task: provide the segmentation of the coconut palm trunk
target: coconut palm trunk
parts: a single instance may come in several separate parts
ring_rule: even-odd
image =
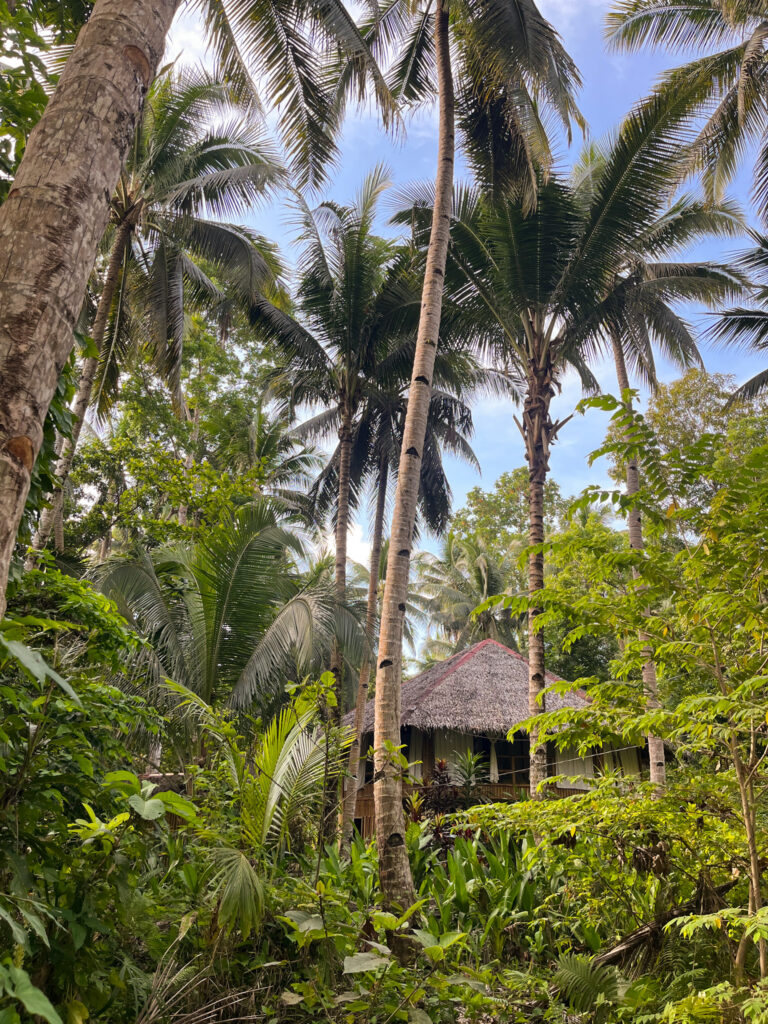
[[[666,785],[665,756],[663,740],[649,733],[647,737],[650,767],[649,776],[651,781],[660,792]],[[620,340],[612,335],[612,346],[618,383],[622,398],[628,408],[632,410],[632,401],[626,394],[630,386],[623,349]],[[650,657],[643,663],[642,676],[648,707],[655,708],[659,707],[657,678],[654,660]],[[644,542],[641,516],[638,508],[631,508],[628,517],[628,528],[630,548],[634,550],[644,550]],[[638,460],[634,457],[628,461],[626,468],[626,492],[628,496],[637,494],[640,486]],[[638,638],[642,641],[647,641],[648,637],[641,632]],[[633,575],[637,576],[637,571],[633,570]]]
[[[399,465],[380,632],[376,681],[374,747],[374,802],[381,885],[386,904],[409,906],[413,898],[413,882],[405,844],[401,767],[394,753],[400,745],[402,647],[411,551],[419,490],[421,461],[429,411],[435,357],[439,334],[446,262],[449,243],[455,147],[455,101],[450,55],[448,10],[440,3],[435,14],[435,43],[439,104],[438,160],[432,225],[425,271],[420,319]]]
[[[98,0],[64,69],[57,88],[30,139],[7,200],[0,208],[0,487],[0,616],[5,611],[5,591],[12,554],[30,483],[30,474],[42,442],[43,423],[63,366],[73,346],[73,329],[100,241],[108,221],[111,197],[146,93],[154,77],[179,0]]]
[[[543,710],[540,700],[546,681],[544,638],[543,632],[535,626],[542,609],[536,597],[544,587],[544,555],[541,546],[544,541],[544,488],[549,470],[550,446],[558,429],[551,419],[550,408],[554,393],[552,369],[548,365],[541,369],[537,362],[532,361],[529,371],[522,421],[519,425],[524,440],[529,474],[529,544],[532,550],[528,558],[528,589],[530,601],[528,615],[529,705],[529,713],[532,718]],[[547,776],[546,747],[538,743],[538,731],[532,728],[529,735],[530,749],[529,785],[532,798],[541,798],[543,794],[540,788]]]
[[[363,720],[371,671],[371,661],[367,653],[360,668],[355,709],[354,736],[350,749],[342,818],[342,849],[348,848],[354,827],[354,815],[359,784],[360,756]],[[378,599],[379,569],[383,537],[388,477],[388,462],[384,456],[380,464],[377,485],[378,489],[372,541],[366,614],[366,638],[369,650],[373,649],[375,624]]]
[[[33,551],[38,552],[44,549],[57,522],[61,520],[64,496],[64,487],[70,473],[86,413],[91,401],[93,385],[99,362],[98,357],[90,356],[83,359],[76,397],[72,408],[73,416],[71,436],[63,440],[55,471],[57,484],[48,507],[43,511],[39,525],[32,542]],[[133,218],[129,221],[125,219],[118,227],[111,251],[103,286],[92,330],[92,342],[100,352],[109,315],[119,280],[120,272],[135,222]],[[32,555],[27,559],[26,569],[34,567],[36,556]]]
[[[353,444],[352,431],[352,414],[346,402],[342,405],[342,416],[338,434],[339,438],[339,461],[337,518],[335,532],[335,571],[334,575],[336,599],[340,606],[346,598],[347,539],[349,524],[350,471]],[[334,717],[337,725],[340,720],[343,707],[344,671],[343,653],[338,640],[334,640],[331,657],[331,670],[335,677],[335,686],[337,702]]]

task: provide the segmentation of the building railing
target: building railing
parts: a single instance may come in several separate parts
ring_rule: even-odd
[[[527,799],[529,795],[529,787],[523,784],[495,783],[477,785],[473,791],[478,803],[511,802]],[[375,818],[373,792],[373,784],[369,782],[358,790],[355,815],[361,835],[365,839],[371,838],[375,832]],[[584,789],[564,788],[553,784],[547,791],[550,798],[565,798],[577,795],[583,795]],[[404,796],[408,796],[411,791],[419,792],[425,788],[420,785],[404,786]]]

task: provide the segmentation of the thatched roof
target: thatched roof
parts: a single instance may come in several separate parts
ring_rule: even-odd
[[[424,731],[436,729],[450,729],[474,734],[503,736],[528,717],[528,660],[492,639],[487,639],[431,667],[403,684],[401,726],[412,726]],[[558,710],[566,706],[579,707],[584,705],[585,697],[581,691],[572,691],[563,695],[547,693],[545,711]],[[373,731],[374,703],[371,699],[366,705],[363,726],[365,734]],[[547,684],[557,682],[560,678],[547,672]],[[343,721],[350,726],[354,724],[353,711]]]

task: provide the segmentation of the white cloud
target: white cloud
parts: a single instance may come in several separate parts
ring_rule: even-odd
[[[205,39],[199,14],[190,13],[188,4],[184,3],[176,14],[167,38],[164,58],[165,62],[177,61],[181,64],[203,64],[210,66],[211,62],[206,53]]]

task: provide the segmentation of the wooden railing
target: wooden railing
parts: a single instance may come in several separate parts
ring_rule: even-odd
[[[512,802],[528,798],[529,793],[528,785],[500,783],[490,783],[477,786],[475,790],[479,803]],[[358,792],[355,815],[363,838],[367,839],[373,836],[375,829],[373,790],[373,783],[367,783]],[[549,790],[549,797],[564,798],[583,794],[584,790],[578,789],[568,789],[552,786]],[[411,787],[405,786],[404,791],[406,797],[411,790],[419,791],[424,787],[418,786]]]

